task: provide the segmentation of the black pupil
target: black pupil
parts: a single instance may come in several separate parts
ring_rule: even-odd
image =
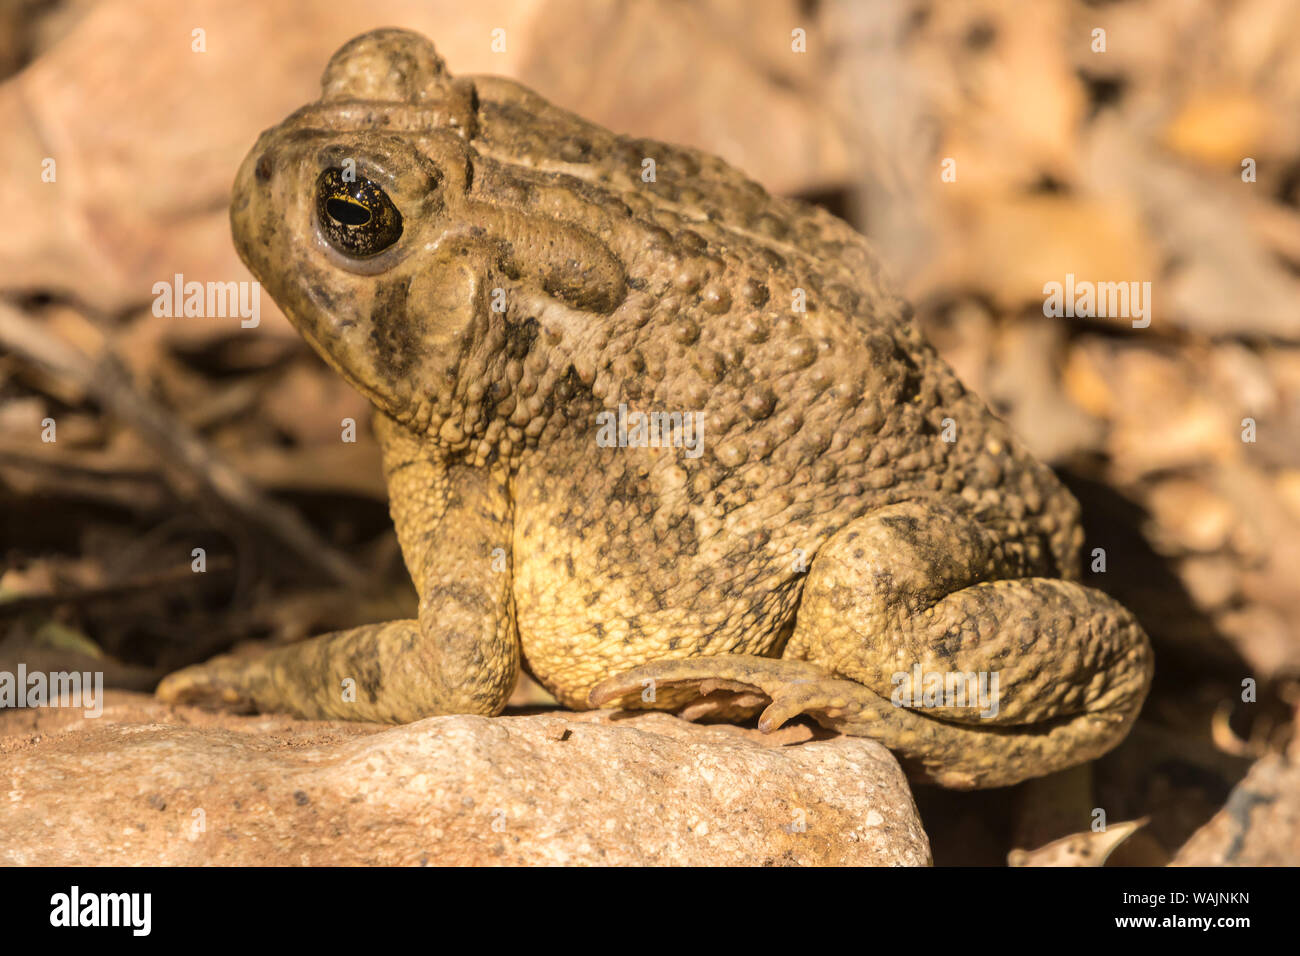
[[[362,225],[370,220],[371,214],[368,209],[357,203],[335,198],[330,198],[327,203],[327,211],[331,218],[343,225],[352,226]]]

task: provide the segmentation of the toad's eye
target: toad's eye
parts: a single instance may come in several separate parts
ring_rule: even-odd
[[[360,259],[374,256],[393,245],[401,236],[403,227],[401,215],[382,188],[372,181],[358,177],[345,181],[342,168],[329,168],[322,173],[317,181],[316,202],[317,219],[321,230],[330,245],[347,256]]]

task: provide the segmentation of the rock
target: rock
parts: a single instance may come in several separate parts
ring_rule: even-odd
[[[1178,866],[1295,866],[1300,858],[1300,765],[1279,755],[1271,755],[1258,761],[1243,781],[1233,789],[1223,809],[1195,833],[1181,849],[1172,864]]]
[[[669,715],[553,712],[491,719],[468,716],[435,717],[404,726],[297,721],[279,716],[236,717],[162,705],[143,695],[108,690],[99,720],[65,708],[0,712],[0,862],[9,865],[364,865],[435,864],[926,865],[932,857],[902,770],[888,750],[867,739],[835,737],[797,725],[765,739],[755,731],[724,725],[696,726]]]

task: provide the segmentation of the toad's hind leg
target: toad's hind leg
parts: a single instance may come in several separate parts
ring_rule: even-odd
[[[649,680],[662,684],[728,681],[757,688],[772,701],[759,723],[765,731],[802,712],[841,732],[875,738],[898,753],[913,776],[954,788],[1006,786],[1099,756],[1124,738],[1145,697],[1153,666],[1146,635],[1128,612],[1102,593],[1062,579],[1016,576],[1025,566],[1008,556],[996,537],[957,507],[911,502],[893,505],[856,520],[832,537],[816,555],[801,600],[797,624],[781,660],[729,657],[654,662],[597,686],[592,699],[612,700]]]

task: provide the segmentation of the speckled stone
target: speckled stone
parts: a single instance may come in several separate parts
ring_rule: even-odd
[[[61,710],[0,712],[0,774],[7,797],[0,801],[0,863],[7,865],[407,865],[430,864],[928,865],[930,847],[899,766],[885,748],[866,739],[809,740],[809,729],[792,727],[774,739],[726,725],[699,726],[659,713],[612,720],[608,713],[436,717],[393,728],[373,724],[304,722],[281,717],[239,717],[164,706],[140,695],[109,691],[103,717],[89,720]]]

